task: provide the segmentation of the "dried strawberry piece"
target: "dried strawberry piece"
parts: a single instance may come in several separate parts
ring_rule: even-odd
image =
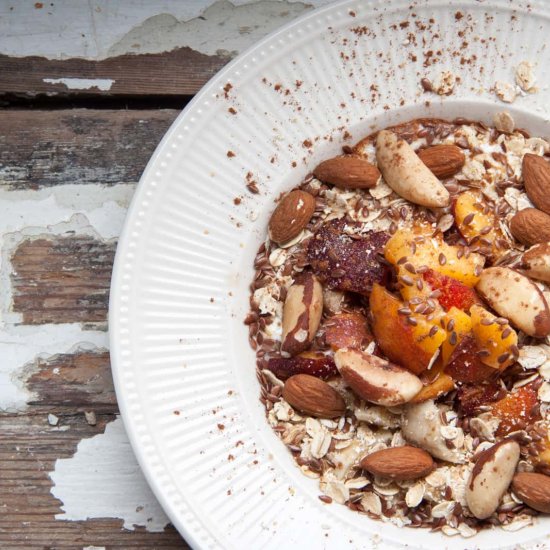
[[[288,358],[278,357],[269,359],[267,367],[274,375],[280,379],[285,380],[291,376],[298,374],[306,374],[317,377],[324,380],[328,379],[338,374],[337,368],[332,358],[323,354],[311,353],[307,353],[303,355]]]
[[[460,412],[467,416],[474,415],[479,407],[488,405],[500,399],[505,391],[497,381],[491,381],[487,384],[483,385],[478,384],[474,385],[466,385],[462,386],[458,389],[457,396],[460,406]]]
[[[538,405],[538,397],[535,382],[519,388],[517,391],[510,392],[502,399],[496,402],[492,407],[492,414],[496,417],[500,419],[500,424],[496,433],[500,436],[506,435],[510,432],[526,428],[527,426],[540,418],[540,413]]]
[[[350,222],[342,219],[328,221],[313,235],[308,248],[308,259],[314,272],[328,288],[333,289],[356,292],[360,294],[368,295],[374,283],[382,281],[386,272],[385,266],[380,262],[380,254],[389,238],[388,234],[384,232],[369,232],[362,234],[351,234],[356,230],[361,228],[362,224],[358,222]]]
[[[429,269],[423,273],[423,279],[431,286],[433,290],[439,290],[441,293],[438,299],[441,306],[447,311],[453,306],[463,311],[468,312],[471,306],[475,304],[482,304],[481,300],[473,288],[468,287],[456,279],[438,273],[431,269]]]
[[[481,362],[480,358],[478,354],[479,350],[478,346],[473,335],[469,334],[464,336],[454,350],[444,371],[455,380],[459,382],[472,383],[482,382],[498,375],[499,371]]]

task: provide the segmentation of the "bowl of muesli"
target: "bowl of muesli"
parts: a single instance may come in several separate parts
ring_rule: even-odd
[[[550,290],[550,161],[547,72],[550,62],[550,6],[543,1],[342,1],[311,11],[258,43],[219,72],[178,117],[152,157],[138,187],[118,245],[111,292],[109,327],[114,381],[125,426],[142,469],[169,518],[193,548],[429,548],[436,549],[545,548],[549,526]]]
[[[335,157],[322,161],[293,189],[281,195],[268,223],[268,237],[260,246],[254,264],[257,270],[251,288],[251,310],[247,318],[267,420],[293,457],[303,474],[319,482],[319,499],[386,522],[467,537],[495,525],[511,531],[531,525],[535,516],[550,513],[550,442],[548,438],[550,399],[550,316],[548,283],[550,279],[550,149],[546,141],[517,128],[509,112],[496,112],[493,126],[469,120],[417,119],[370,134]]]

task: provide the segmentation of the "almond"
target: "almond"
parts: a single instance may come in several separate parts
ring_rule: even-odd
[[[411,446],[403,446],[384,449],[373,453],[360,460],[360,467],[365,470],[374,475],[400,481],[413,480],[427,475],[433,470],[434,464],[432,457],[424,450]]]
[[[532,247],[523,254],[520,266],[524,273],[531,278],[541,280],[546,282],[550,282],[550,243],[542,243]]]
[[[271,240],[279,244],[289,241],[299,235],[302,230],[306,227],[314,213],[316,204],[315,198],[308,193],[300,190],[294,190],[283,197],[274,211],[269,222],[269,233]]]
[[[517,496],[526,504],[536,510],[545,513],[550,513],[550,477],[542,474],[525,472],[516,474],[512,481],[512,489]]]
[[[282,396],[291,406],[300,411],[309,415],[322,418],[330,418],[341,416],[345,413],[346,407],[343,397],[333,388],[325,382],[313,376],[305,374],[297,374],[287,379],[284,385]]]
[[[490,267],[482,272],[476,287],[478,292],[498,314],[510,320],[511,324],[523,331],[530,336],[542,338],[550,334],[550,309],[544,296],[536,284],[527,277],[512,269],[504,267]]]
[[[419,378],[406,369],[376,356],[368,354],[357,349],[345,348],[337,351],[334,356],[335,363],[341,375],[347,383],[358,396],[372,403],[387,406],[394,406],[403,404],[412,399],[423,387],[422,383]]]
[[[522,167],[525,188],[528,196],[536,207],[545,213],[550,214],[550,165],[543,157],[530,153],[526,153],[523,158]]]
[[[451,177],[461,170],[465,162],[465,156],[461,149],[455,145],[450,145],[442,144],[426,148],[418,152],[418,156],[422,161],[433,173],[436,177],[442,179]]]
[[[380,172],[377,167],[360,157],[351,155],[344,155],[327,160],[319,164],[313,171],[314,176],[323,182],[331,184],[344,189],[352,189],[371,188],[376,185],[380,177]]]
[[[449,206],[450,200],[449,192],[420,159],[409,144],[391,131],[383,130],[378,133],[376,144],[376,152],[378,165],[387,184],[391,188],[402,197],[416,204],[432,208]]]
[[[323,308],[323,292],[321,284],[311,272],[304,272],[298,276],[288,290],[283,309],[282,330],[282,340],[281,349],[284,354],[293,356],[308,349],[319,327]]]
[[[506,439],[479,453],[466,488],[466,501],[471,512],[477,519],[485,519],[492,515],[498,507],[501,499],[511,482],[520,457],[520,446],[515,440]]]
[[[550,216],[540,210],[533,208],[526,208],[516,213],[510,222],[510,230],[514,237],[520,242],[526,245],[530,246],[538,243],[550,241]]]

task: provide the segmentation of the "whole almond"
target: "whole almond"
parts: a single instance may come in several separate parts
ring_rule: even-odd
[[[550,216],[540,210],[533,208],[526,208],[516,213],[510,223],[510,229],[514,237],[520,242],[526,245],[531,246],[538,243],[550,241]]]
[[[278,244],[284,243],[298,236],[302,230],[306,227],[315,211],[316,202],[314,197],[308,193],[300,190],[294,190],[283,197],[274,211],[269,222],[269,234],[271,239]]]
[[[305,374],[299,374],[290,377],[285,382],[282,395],[285,400],[294,408],[309,415],[321,418],[332,418],[344,415],[346,408],[345,401],[339,393],[327,383],[313,376]]]
[[[426,148],[418,152],[418,156],[422,161],[433,173],[436,177],[442,179],[451,177],[461,170],[465,162],[465,155],[458,146],[450,144],[442,144]]]
[[[525,472],[516,474],[512,481],[512,489],[517,496],[526,504],[536,510],[545,513],[550,513],[550,477],[542,474]]]
[[[360,467],[374,475],[400,481],[413,480],[426,475],[432,471],[434,464],[432,457],[424,450],[411,446],[402,446],[389,448],[374,452],[361,460]]]
[[[313,171],[314,176],[323,182],[331,184],[344,189],[354,189],[371,188],[376,185],[381,175],[377,167],[361,157],[350,155],[345,155],[326,160],[319,164]]]
[[[308,349],[319,327],[323,308],[323,293],[322,286],[315,275],[309,272],[302,272],[288,290],[283,309],[281,350],[286,355],[295,355]]]
[[[473,515],[479,519],[485,519],[492,515],[498,507],[501,499],[511,482],[520,457],[520,445],[512,439],[506,439],[479,453],[477,459],[468,482],[465,495],[468,506]]]
[[[545,213],[550,214],[550,164],[543,157],[530,153],[526,153],[523,158],[522,167],[525,188],[528,196],[536,207]]]

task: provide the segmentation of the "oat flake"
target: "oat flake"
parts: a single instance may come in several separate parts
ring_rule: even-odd
[[[509,83],[501,81],[497,81],[495,84],[495,92],[498,98],[502,101],[506,103],[512,103],[516,99],[517,93],[513,85]]]
[[[496,112],[493,118],[493,121],[497,130],[504,132],[511,133],[515,130],[515,123],[513,118],[509,112],[506,111]]]
[[[517,361],[521,364],[524,369],[534,369],[539,367],[545,363],[548,358],[545,352],[541,347],[537,346],[523,346],[520,350],[519,357]]]
[[[361,504],[366,511],[372,513],[376,515],[380,515],[382,511],[381,501],[379,496],[371,492],[372,493],[367,493],[363,496],[361,500]]]
[[[418,506],[422,502],[425,492],[425,487],[422,482],[418,482],[411,486],[408,490],[406,494],[405,499],[407,506],[411,508]]]
[[[533,91],[534,85],[535,87],[536,78],[533,71],[533,64],[528,61],[523,61],[516,67],[515,74],[515,78],[516,82],[522,90],[526,92]]]
[[[541,401],[546,403],[550,403],[550,383],[546,382],[544,382],[541,386],[538,391],[538,397]]]

